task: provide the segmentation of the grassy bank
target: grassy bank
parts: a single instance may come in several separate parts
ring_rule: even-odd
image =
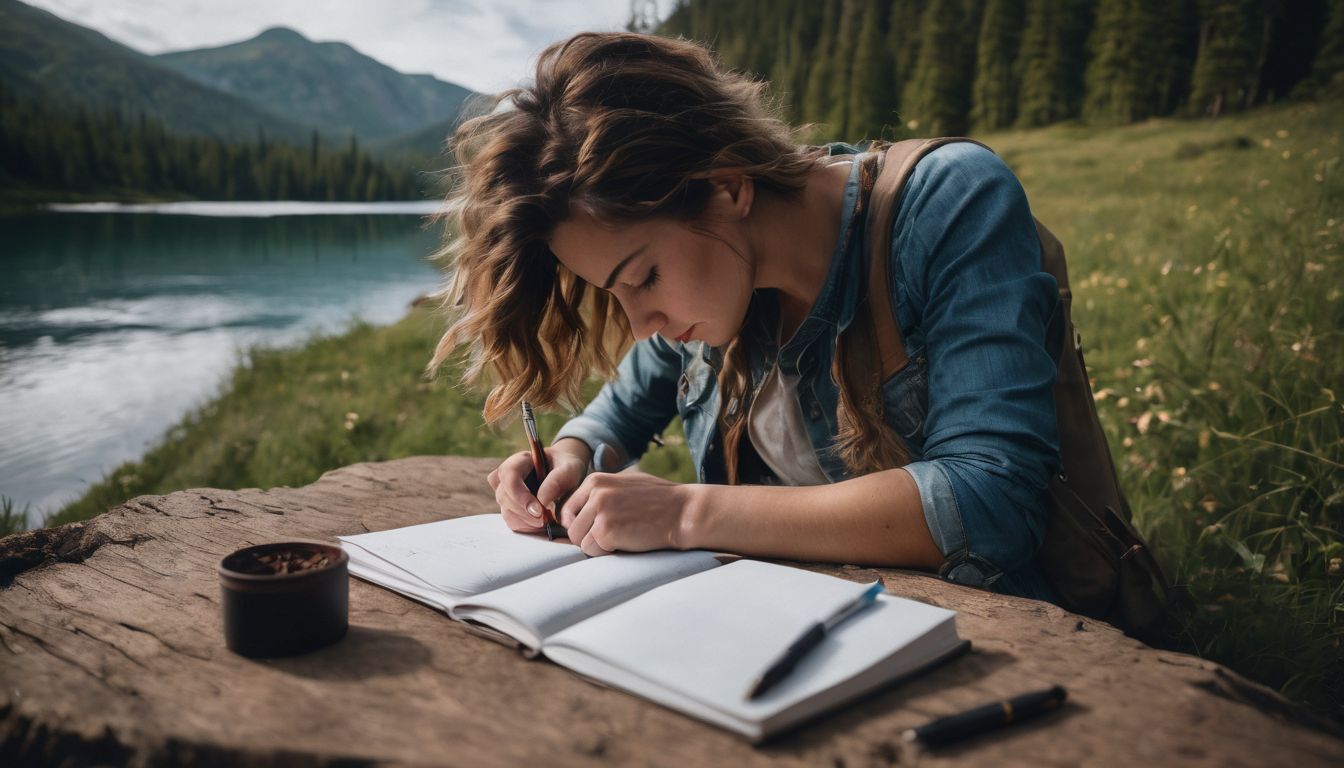
[[[1344,713],[1344,533],[1344,390],[1344,262],[1344,179],[1340,165],[1344,102],[1280,106],[1220,121],[1157,121],[1117,128],[1067,126],[982,137],[1014,167],[1028,190],[1035,213],[1066,243],[1076,312],[1105,426],[1141,528],[1150,536],[1175,579],[1188,587],[1195,607],[1183,631],[1189,648],[1339,716]],[[340,338],[316,340],[300,350],[251,352],[217,399],[187,419],[141,460],[121,467],[50,522],[85,518],[131,496],[203,485],[226,487],[297,485],[345,463],[423,453],[499,455],[522,446],[514,429],[499,434],[480,428],[480,396],[454,390],[450,376],[429,384],[418,376],[440,327],[427,311],[419,310],[388,328],[358,327]],[[687,480],[685,447],[673,443],[646,458],[645,468]],[[551,433],[561,420],[552,414],[542,426]]]
[[[1344,177],[1340,147],[1344,101],[1286,105],[1219,121],[1156,121],[1107,131],[1071,126],[985,137],[1014,167],[1028,190],[1034,211],[1062,239],[1068,249],[1075,306],[1101,414],[1136,516],[1178,581],[1188,586],[1195,608],[1185,632],[1192,647],[1288,693],[1344,715],[1344,530],[1344,390],[1344,220]]]

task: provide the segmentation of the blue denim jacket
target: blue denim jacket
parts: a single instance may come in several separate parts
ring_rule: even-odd
[[[1059,464],[1053,393],[1056,368],[1052,355],[1062,330],[1055,279],[1041,270],[1039,243],[1023,189],[1011,171],[992,153],[971,143],[953,143],[934,150],[918,164],[906,184],[892,230],[888,277],[910,363],[883,384],[886,420],[901,436],[915,459],[904,468],[916,482],[929,530],[946,560],[939,574],[952,581],[1050,601],[1058,598],[1033,561],[1045,528],[1047,481]],[[675,415],[680,415],[700,482],[724,482],[726,477],[718,428],[720,351],[700,342],[680,344],[655,336],[636,344],[620,363],[618,377],[557,434],[582,439],[594,450],[598,468],[622,468],[637,460]],[[855,213],[859,163],[855,162],[845,189],[841,233],[853,225],[855,236],[839,239],[822,291],[796,334],[777,350],[773,335],[778,308],[774,291],[757,291],[744,324],[753,392],[777,359],[784,374],[798,374],[797,395],[818,460],[832,483],[849,477],[831,447],[835,435],[838,388],[830,373],[837,337],[852,321],[865,293],[868,245],[860,213]],[[848,145],[831,145],[832,154],[856,152]]]

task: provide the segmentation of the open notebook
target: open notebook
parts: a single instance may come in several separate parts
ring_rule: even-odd
[[[968,644],[958,636],[952,611],[888,595],[832,632],[785,680],[753,702],[745,698],[752,681],[805,630],[865,590],[866,585],[781,565],[741,559],[726,564],[707,551],[620,554],[589,559],[574,544],[511,532],[498,514],[489,514],[341,538],[354,575],[447,612],[449,616],[512,638],[522,647],[596,681],[630,692],[758,741],[963,650]]]

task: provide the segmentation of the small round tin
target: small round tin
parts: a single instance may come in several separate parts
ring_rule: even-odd
[[[346,634],[348,627],[348,556],[340,546],[318,541],[295,540],[244,547],[224,557],[218,567],[222,591],[224,632],[227,646],[235,652],[248,657],[281,657],[307,652],[334,643]]]

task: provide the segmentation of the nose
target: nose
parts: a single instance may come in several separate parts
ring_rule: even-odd
[[[637,341],[641,341],[650,337],[667,326],[667,319],[666,315],[652,308],[621,304],[625,311],[632,333]]]

